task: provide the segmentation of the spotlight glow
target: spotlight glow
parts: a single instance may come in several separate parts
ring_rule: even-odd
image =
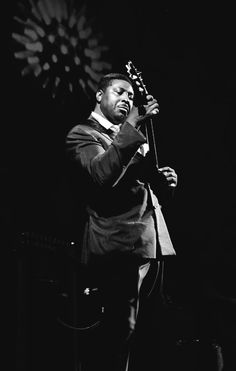
[[[105,59],[105,55],[109,50],[108,46],[102,43],[103,37],[102,33],[96,34],[93,28],[93,22],[88,18],[86,4],[79,9],[75,5],[73,0],[29,0],[26,4],[18,4],[21,8],[21,16],[14,16],[18,29],[17,32],[12,32],[12,37],[15,43],[14,57],[21,63],[21,72],[22,76],[33,75],[40,81],[42,88],[48,88],[53,98],[75,93],[78,89],[89,98],[91,94],[96,90],[97,84],[103,74],[111,71],[111,63]]]

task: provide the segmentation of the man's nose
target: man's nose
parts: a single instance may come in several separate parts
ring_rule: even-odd
[[[131,100],[129,98],[128,92],[123,92],[122,97],[123,100],[127,101]]]

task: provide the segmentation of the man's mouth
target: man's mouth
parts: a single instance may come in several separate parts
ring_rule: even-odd
[[[129,107],[127,106],[118,106],[118,108],[123,114],[128,115],[129,111]]]

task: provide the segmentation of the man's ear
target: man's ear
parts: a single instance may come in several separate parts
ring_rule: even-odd
[[[103,91],[102,90],[98,90],[96,93],[96,100],[99,104],[100,103],[103,95]]]

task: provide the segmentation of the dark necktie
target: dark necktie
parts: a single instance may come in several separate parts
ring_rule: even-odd
[[[119,129],[119,126],[115,125],[113,125],[107,130],[107,134],[111,137],[109,138],[114,139],[119,131],[120,127]]]

